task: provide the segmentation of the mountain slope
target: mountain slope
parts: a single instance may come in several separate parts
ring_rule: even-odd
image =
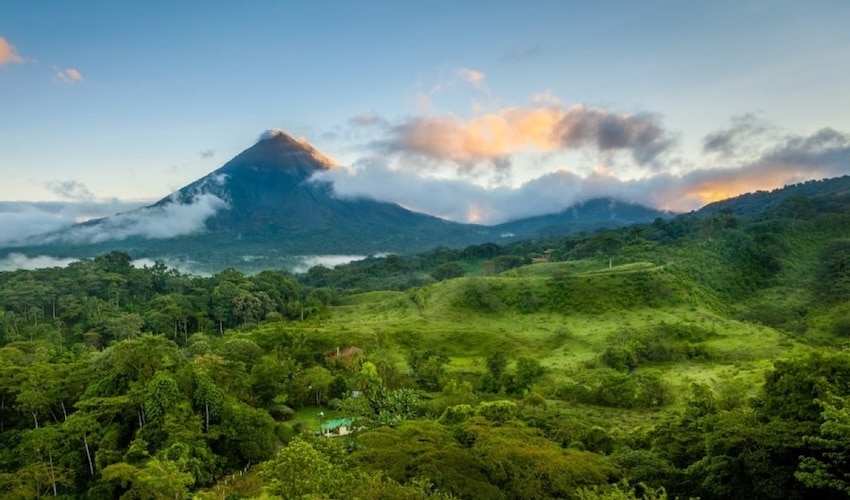
[[[603,228],[619,227],[634,224],[651,222],[659,217],[665,218],[670,216],[669,213],[656,210],[643,206],[619,201],[607,198],[600,198],[577,204],[558,213],[541,215],[508,222],[494,227],[501,234],[507,234],[548,237],[572,234],[581,231],[588,231]]]
[[[799,210],[806,207],[798,206],[798,201],[804,198],[808,199],[811,203],[829,203],[829,201],[850,196],[850,175],[841,177],[808,181],[789,185],[770,191],[758,191],[711,203],[705,206],[696,212],[698,215],[709,216],[727,209],[740,216],[747,217],[757,217],[761,214],[767,213],[776,209],[785,210]]]

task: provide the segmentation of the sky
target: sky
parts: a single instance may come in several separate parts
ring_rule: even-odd
[[[264,130],[279,128],[306,140],[340,165],[321,177],[334,183],[338,196],[367,196],[453,220],[490,224],[557,210],[594,197],[609,196],[673,211],[691,211],[712,200],[807,180],[850,174],[850,3],[845,0],[684,2],[678,1],[367,1],[140,2],[4,0],[0,5],[0,243],[65,224],[142,206],[202,177],[254,143]],[[191,221],[226,206],[207,199]]]

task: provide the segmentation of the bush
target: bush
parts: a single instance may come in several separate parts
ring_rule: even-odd
[[[475,415],[482,416],[492,422],[499,423],[505,423],[515,418],[518,411],[518,407],[513,401],[504,400],[482,403],[476,410]]]
[[[631,371],[638,367],[638,357],[632,349],[624,347],[607,347],[602,353],[601,358],[602,362],[613,369],[622,372]]]
[[[832,331],[836,336],[843,337],[850,337],[850,317],[844,317],[839,319],[833,324]]]
[[[472,406],[465,404],[447,407],[446,409],[440,417],[438,421],[444,425],[455,425],[463,422],[475,413]]]
[[[503,310],[505,307],[504,303],[499,299],[498,294],[491,283],[481,278],[474,278],[468,280],[464,285],[460,293],[455,302],[456,306],[466,308],[480,312],[494,313]]]

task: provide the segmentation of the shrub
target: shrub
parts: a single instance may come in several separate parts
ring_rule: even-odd
[[[476,409],[475,415],[482,416],[491,421],[497,423],[505,423],[515,418],[517,414],[518,409],[517,405],[513,401],[503,400],[483,403]]]
[[[835,335],[841,337],[850,337],[850,317],[842,317],[836,321],[833,325],[832,330]]]
[[[462,423],[475,413],[471,405],[462,404],[446,408],[446,409],[440,417],[438,421],[444,425],[453,425]]]
[[[638,357],[632,349],[625,347],[614,347],[608,346],[603,352],[601,356],[602,362],[613,369],[622,372],[631,371],[638,367]]]
[[[487,312],[491,313],[498,312],[504,309],[504,304],[499,298],[497,293],[492,284],[485,280],[480,278],[474,278],[468,280],[464,285],[455,302],[455,306],[471,309],[480,312]]]

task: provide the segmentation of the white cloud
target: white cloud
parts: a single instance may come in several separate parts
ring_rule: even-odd
[[[52,181],[47,181],[44,185],[55,194],[63,198],[72,200],[89,201],[95,200],[95,196],[84,183],[78,181],[70,180],[62,181],[54,180]]]
[[[0,271],[12,271],[20,269],[32,270],[35,269],[59,267],[65,267],[71,263],[79,260],[72,258],[57,258],[45,255],[41,255],[33,257],[29,257],[19,253],[11,253],[0,259]]]
[[[112,240],[121,240],[135,236],[157,239],[167,238],[194,233],[205,229],[205,221],[218,211],[227,208],[228,204],[220,198],[210,193],[198,193],[187,203],[179,203],[174,200],[148,207],[149,201],[128,202],[117,200],[61,202],[0,202],[0,247],[20,246],[42,242],[68,241],[75,243],[94,243]],[[217,176],[211,181],[219,184],[225,181],[226,176]],[[73,193],[78,186],[72,182],[70,186]],[[84,221],[90,221],[84,225],[73,225]]]
[[[132,202],[116,200],[103,200],[101,201],[37,202],[0,202],[0,246],[10,246],[16,242],[21,243],[24,239],[49,232],[55,231],[87,220],[104,217],[137,208],[147,203],[142,201]]]
[[[331,268],[355,261],[366,259],[368,256],[356,255],[316,255],[314,256],[302,256],[296,257],[298,263],[291,265],[290,270],[296,273],[302,273],[307,271],[311,268],[317,266],[322,266]],[[387,254],[379,254],[375,256],[384,256]]]
[[[484,82],[486,76],[483,72],[467,68],[458,68],[455,73],[462,79],[474,87],[481,89],[483,88]]]
[[[383,158],[360,161],[354,167],[334,169],[316,174],[313,179],[332,182],[337,196],[345,198],[364,197],[397,203],[407,208],[455,221],[495,224],[524,217],[557,212],[576,204],[596,198],[609,197],[665,210],[686,211],[696,209],[710,202],[761,189],[771,189],[802,181],[850,174],[850,135],[827,128],[807,136],[795,135],[785,137],[771,145],[764,145],[762,154],[753,160],[748,156],[738,164],[694,168],[679,174],[664,172],[623,180],[607,169],[599,168],[586,174],[560,169],[548,172],[517,187],[500,186],[488,188],[466,179],[435,178],[428,169],[397,168]]]
[[[211,275],[208,268],[197,262],[192,260],[176,258],[171,256],[164,256],[156,259],[144,258],[131,261],[131,265],[137,268],[152,267],[159,261],[166,265],[169,268],[178,270],[182,273],[191,274],[197,276],[207,276]]]
[[[77,243],[96,243],[105,241],[122,240],[135,236],[153,239],[161,239],[190,234],[205,230],[205,222],[218,211],[227,208],[228,204],[222,199],[211,193],[201,193],[194,196],[190,203],[179,203],[173,200],[160,204],[115,215],[87,225],[76,226],[67,231],[49,236],[46,241],[62,240]]]

